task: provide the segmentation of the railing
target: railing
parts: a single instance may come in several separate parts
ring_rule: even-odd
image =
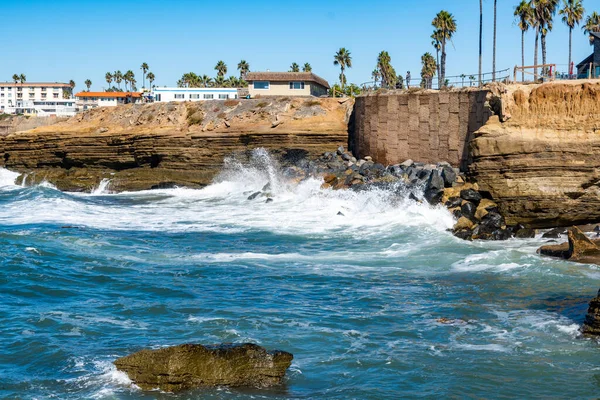
[[[411,88],[419,88],[439,90],[440,87],[445,88],[468,87],[479,87],[479,78],[478,74],[464,74],[453,76],[446,76],[445,81],[440,85],[438,77],[433,77],[426,80],[421,78],[411,78],[410,83],[405,80],[403,82],[402,88],[406,89]],[[510,70],[508,67],[507,69],[496,71],[494,80],[494,72],[490,72],[482,73],[481,81],[481,85],[495,81],[498,82],[508,83],[510,80]],[[379,89],[382,87],[379,82],[372,81],[361,84],[362,91],[371,91]]]

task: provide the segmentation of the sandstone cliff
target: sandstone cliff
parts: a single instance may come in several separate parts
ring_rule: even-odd
[[[488,191],[497,203],[509,224],[522,224],[532,227],[547,227],[589,223],[600,221],[600,120],[598,113],[600,104],[600,84],[596,81],[573,81],[530,85],[494,86],[490,104],[500,116],[493,118],[475,134],[475,138],[471,143],[472,163],[469,170],[471,178],[476,180],[482,190]]]
[[[111,179],[111,190],[138,190],[174,185],[195,187],[209,184],[221,167],[225,156],[235,152],[242,153],[252,148],[264,147],[285,158],[301,155],[314,155],[347,143],[347,125],[353,104],[353,100],[295,98],[273,98],[269,99],[237,100],[185,103],[160,103],[144,105],[129,105],[113,108],[100,108],[83,113],[65,122],[0,137],[0,166],[16,171],[28,174],[27,183],[47,180],[63,190],[84,191],[97,187],[101,179]]]

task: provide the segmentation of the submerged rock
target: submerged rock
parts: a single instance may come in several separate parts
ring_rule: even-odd
[[[117,359],[114,363],[118,370],[126,373],[133,382],[143,390],[152,390],[157,388],[164,391],[173,392],[195,388],[221,386],[232,386],[267,387],[280,384],[293,358],[292,354],[281,351],[269,351],[255,344],[226,344],[207,346],[196,344],[187,344],[154,350],[145,350]]]
[[[583,334],[599,336],[600,334],[600,292],[599,290],[597,297],[596,297],[590,301],[587,315],[586,315],[582,330]]]

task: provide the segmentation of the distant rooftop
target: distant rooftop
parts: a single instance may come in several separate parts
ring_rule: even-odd
[[[245,80],[249,82],[256,81],[287,82],[296,81],[302,81],[315,82],[328,89],[331,88],[326,80],[311,72],[248,72],[246,76]]]
[[[13,82],[0,82],[0,86],[4,86],[13,87],[15,86],[20,87],[69,87],[71,86],[67,83],[53,82],[55,83],[49,82],[24,82],[23,84],[19,83],[14,84],[14,80]]]
[[[76,94],[76,97],[81,98],[89,97],[106,98],[127,98],[125,97],[141,98],[142,93],[138,92],[80,92]]]

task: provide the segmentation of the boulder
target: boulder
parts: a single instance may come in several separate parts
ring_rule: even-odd
[[[152,390],[157,389],[168,392],[175,392],[195,388],[221,386],[230,386],[267,387],[280,384],[293,358],[292,354],[281,351],[269,351],[255,344],[224,344],[208,346],[196,344],[187,344],[153,350],[142,350],[136,353],[117,359],[114,363],[117,369],[126,373],[133,382],[143,390]]]
[[[474,227],[474,223],[469,219],[465,217],[460,217],[457,222],[454,226],[454,231],[457,232],[467,229],[470,230]]]
[[[476,206],[472,203],[468,201],[464,201],[461,207],[461,211],[462,215],[474,221],[475,217]]]
[[[584,263],[589,263],[600,264],[600,240],[590,240],[578,227],[572,227],[568,233],[568,241],[569,242],[557,245],[549,245],[543,246],[538,249],[538,254],[549,256],[563,258],[572,261]]]
[[[475,213],[475,218],[479,220],[482,220],[490,211],[494,211],[496,212],[498,211],[497,204],[490,200],[486,199],[482,199],[477,207],[477,209]]]
[[[600,335],[600,290],[598,296],[590,301],[588,311],[582,328],[582,332],[587,335],[593,335],[597,336]]]
[[[561,235],[566,233],[566,229],[564,228],[554,228],[547,232],[542,235],[543,238],[554,238],[556,239],[561,237]]]
[[[460,192],[460,197],[465,200],[469,201],[475,204],[476,205],[478,205],[482,199],[482,198],[481,194],[477,191],[473,189],[465,189]]]
[[[260,191],[256,192],[252,194],[248,197],[248,200],[253,200],[258,197],[258,196],[262,194],[261,193]]]
[[[453,168],[447,165],[443,165],[442,167],[442,171],[441,175],[444,180],[445,187],[452,187],[456,180],[456,174],[453,169]]]
[[[434,170],[429,177],[425,189],[424,194],[425,198],[430,204],[434,205],[438,204],[441,200],[444,192],[444,181],[437,170]]]
[[[445,205],[447,208],[452,209],[457,207],[461,207],[462,205],[463,200],[461,198],[457,197],[451,197],[453,198],[449,198]]]

